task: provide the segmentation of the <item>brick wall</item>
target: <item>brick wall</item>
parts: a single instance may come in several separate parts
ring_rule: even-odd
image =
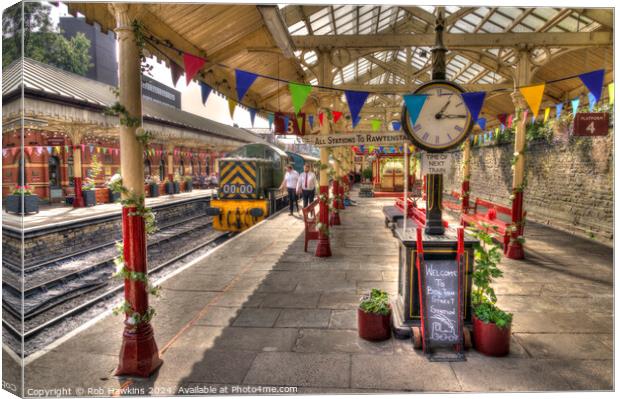
[[[527,186],[525,190],[525,207],[528,219],[576,234],[610,244],[613,240],[613,129],[608,137],[581,138],[569,138],[566,133],[556,133],[552,143],[542,140],[529,142],[526,151],[526,170]],[[511,161],[514,153],[514,143],[472,148],[470,191],[471,202],[477,197],[508,205],[512,204],[510,200],[512,181]],[[453,152],[455,161],[450,172],[445,178],[445,190],[459,190],[462,179],[461,161],[462,152]]]

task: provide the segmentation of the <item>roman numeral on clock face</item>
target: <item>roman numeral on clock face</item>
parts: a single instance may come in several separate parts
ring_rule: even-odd
[[[416,124],[413,128],[413,131],[416,132],[420,130],[422,128],[420,124]]]
[[[454,128],[454,130],[456,130],[462,133],[464,130],[461,126],[455,125]]]
[[[428,132],[425,132],[422,137],[422,139],[426,141],[430,135]]]
[[[440,140],[439,136],[435,136],[435,144],[439,144],[439,138]]]

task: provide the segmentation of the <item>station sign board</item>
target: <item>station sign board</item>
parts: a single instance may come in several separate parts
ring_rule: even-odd
[[[371,145],[377,146],[388,145],[401,145],[406,141],[406,137],[403,133],[385,132],[374,132],[372,133],[348,133],[325,135],[309,135],[302,138],[304,142],[318,147],[325,146],[348,146]]]
[[[447,174],[452,164],[452,155],[449,153],[422,153],[422,174]]]
[[[609,131],[609,113],[577,113],[574,120],[573,133],[574,136],[606,136]]]
[[[305,113],[301,113],[297,114],[293,113],[276,112],[274,115],[274,130],[275,134],[286,135],[294,135],[301,136],[305,135],[306,125],[305,121],[306,117]]]

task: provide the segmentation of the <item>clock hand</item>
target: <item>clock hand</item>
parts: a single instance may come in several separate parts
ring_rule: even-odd
[[[458,118],[465,118],[468,116],[464,115],[442,115],[443,118],[453,119]]]
[[[435,116],[436,119],[441,119],[443,116],[444,111],[446,110],[451,101],[451,99],[449,99],[446,103],[441,109]]]

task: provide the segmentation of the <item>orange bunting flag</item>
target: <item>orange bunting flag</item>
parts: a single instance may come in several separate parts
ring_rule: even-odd
[[[229,112],[230,114],[231,119],[233,119],[234,112],[236,107],[236,103],[233,99],[229,98],[228,101]]]
[[[546,122],[548,119],[550,113],[550,109],[548,106],[545,110],[544,114],[544,118],[543,122]]]
[[[538,114],[544,91],[545,87],[544,83],[532,86],[523,87],[519,89],[521,93],[525,99],[533,114],[534,118],[536,118]]]

